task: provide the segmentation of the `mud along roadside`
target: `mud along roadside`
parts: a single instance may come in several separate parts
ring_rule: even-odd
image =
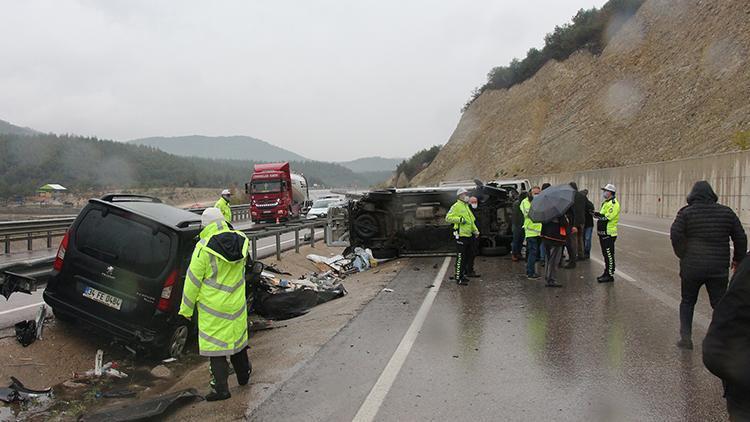
[[[28,405],[0,405],[0,420],[76,420],[81,414],[119,403],[133,403],[168,392],[194,387],[201,393],[207,392],[208,374],[207,361],[194,353],[176,362],[163,364],[155,360],[144,359],[136,361],[129,352],[120,346],[112,344],[110,339],[87,327],[53,320],[45,325],[44,338],[24,348],[13,337],[0,339],[0,356],[6,357],[0,368],[0,385],[9,385],[11,376],[18,378],[29,388],[38,389],[54,386],[54,399]],[[272,329],[254,332],[251,338],[250,356],[254,369],[250,386],[238,388],[234,379],[230,379],[233,396],[230,400],[219,403],[196,402],[176,409],[165,416],[169,419],[202,420],[230,420],[243,418],[249,407],[253,408],[265,399],[337,332],[392,279],[401,266],[401,262],[390,262],[366,272],[352,275],[342,281],[350,294],[318,306],[304,316],[271,324]],[[294,274],[288,278],[297,278],[316,269],[305,257],[309,253],[331,256],[340,253],[342,248],[330,248],[317,243],[315,248],[302,247],[300,253],[286,252],[277,267]],[[113,361],[119,363],[119,369],[130,376],[122,380],[107,378],[99,380],[75,379],[73,373],[82,373],[93,368],[97,348],[104,350],[104,362]],[[125,398],[105,398],[106,393],[127,392],[136,396]],[[151,374],[152,368],[164,364],[167,370],[157,376]],[[0,336],[11,335],[12,331],[4,329]],[[265,262],[276,263],[272,257]]]

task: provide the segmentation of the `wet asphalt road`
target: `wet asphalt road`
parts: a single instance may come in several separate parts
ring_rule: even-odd
[[[252,421],[351,421],[361,408],[376,411],[375,421],[457,420],[486,421],[508,420],[695,421],[726,420],[721,383],[703,367],[699,348],[711,315],[707,298],[703,291],[696,310],[694,337],[697,349],[691,352],[677,350],[679,287],[677,264],[666,234],[670,221],[633,217],[625,219],[617,244],[617,282],[600,286],[595,280],[604,268],[594,260],[580,264],[576,270],[560,270],[561,289],[544,288],[543,281],[526,280],[522,263],[513,263],[507,258],[478,258],[477,269],[485,277],[464,287],[445,279],[411,347],[396,352],[435,280],[444,258],[413,259],[391,284],[392,293],[383,292],[274,395],[249,416]],[[376,382],[383,399],[373,401],[371,391]],[[394,369],[393,362],[403,356],[403,365]],[[592,256],[601,259],[596,240]],[[393,374],[392,383],[381,383]]]

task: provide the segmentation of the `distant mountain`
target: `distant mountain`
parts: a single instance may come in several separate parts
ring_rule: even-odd
[[[17,126],[3,120],[0,120],[0,134],[26,135],[33,135],[41,133],[30,128]]]
[[[194,135],[190,136],[170,137],[152,137],[128,141],[133,144],[150,146],[175,155],[219,159],[249,160],[262,162],[275,161],[307,161],[308,159],[285,149],[273,145],[262,140],[246,136],[217,136],[217,137]]]
[[[396,171],[397,166],[405,159],[401,158],[366,157],[350,161],[337,163],[350,169],[355,172],[361,173],[366,172],[391,172]]]

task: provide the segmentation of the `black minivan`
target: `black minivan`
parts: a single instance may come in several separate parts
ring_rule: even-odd
[[[182,354],[188,337],[194,329],[187,320],[178,316],[185,274],[200,230],[200,216],[163,203],[157,198],[125,194],[110,194],[98,199],[91,199],[64,236],[55,259],[53,276],[49,280],[43,296],[57,318],[64,321],[84,321],[112,335],[118,340],[140,351],[154,352],[158,355],[176,357]]]

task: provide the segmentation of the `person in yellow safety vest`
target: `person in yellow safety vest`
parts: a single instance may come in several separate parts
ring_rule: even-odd
[[[224,189],[221,193],[221,197],[217,201],[214,206],[220,210],[223,217],[226,222],[231,223],[232,219],[232,212],[230,207],[231,199],[231,191],[228,189]]]
[[[207,208],[202,215],[202,230],[199,236],[200,240],[194,250],[185,279],[179,315],[191,320],[197,308],[199,350],[200,355],[209,357],[211,380],[210,384],[211,390],[205,399],[209,401],[224,400],[231,397],[228,385],[229,368],[226,357],[230,358],[239,385],[247,385],[252,369],[247,353],[248,341],[247,310],[245,288],[245,268],[248,257],[248,240],[242,232],[232,230],[219,209],[215,208]]]
[[[620,211],[620,204],[616,198],[616,187],[612,184],[608,184],[601,189],[603,202],[599,212],[594,213],[594,217],[598,218],[597,227],[597,232],[599,236],[600,243],[605,264],[605,270],[602,276],[598,277],[597,281],[601,283],[614,282],[615,264],[615,243],[618,233],[618,226]]]
[[[479,236],[479,231],[476,225],[475,217],[471,210],[469,203],[469,191],[463,187],[457,190],[457,201],[450,209],[445,218],[446,222],[453,224],[453,234],[457,243],[457,255],[455,263],[455,279],[458,285],[468,285],[468,276],[474,277],[479,275],[473,272],[473,268],[469,268],[472,272],[471,274],[467,273],[467,262],[473,261],[473,243]]]
[[[528,279],[537,279],[541,277],[536,270],[536,263],[539,259],[540,243],[540,239],[542,224],[534,222],[529,218],[529,214],[532,205],[533,197],[541,192],[540,186],[533,186],[525,200],[521,201],[520,208],[524,218],[524,229],[526,241],[527,253],[527,262],[526,271]]]

